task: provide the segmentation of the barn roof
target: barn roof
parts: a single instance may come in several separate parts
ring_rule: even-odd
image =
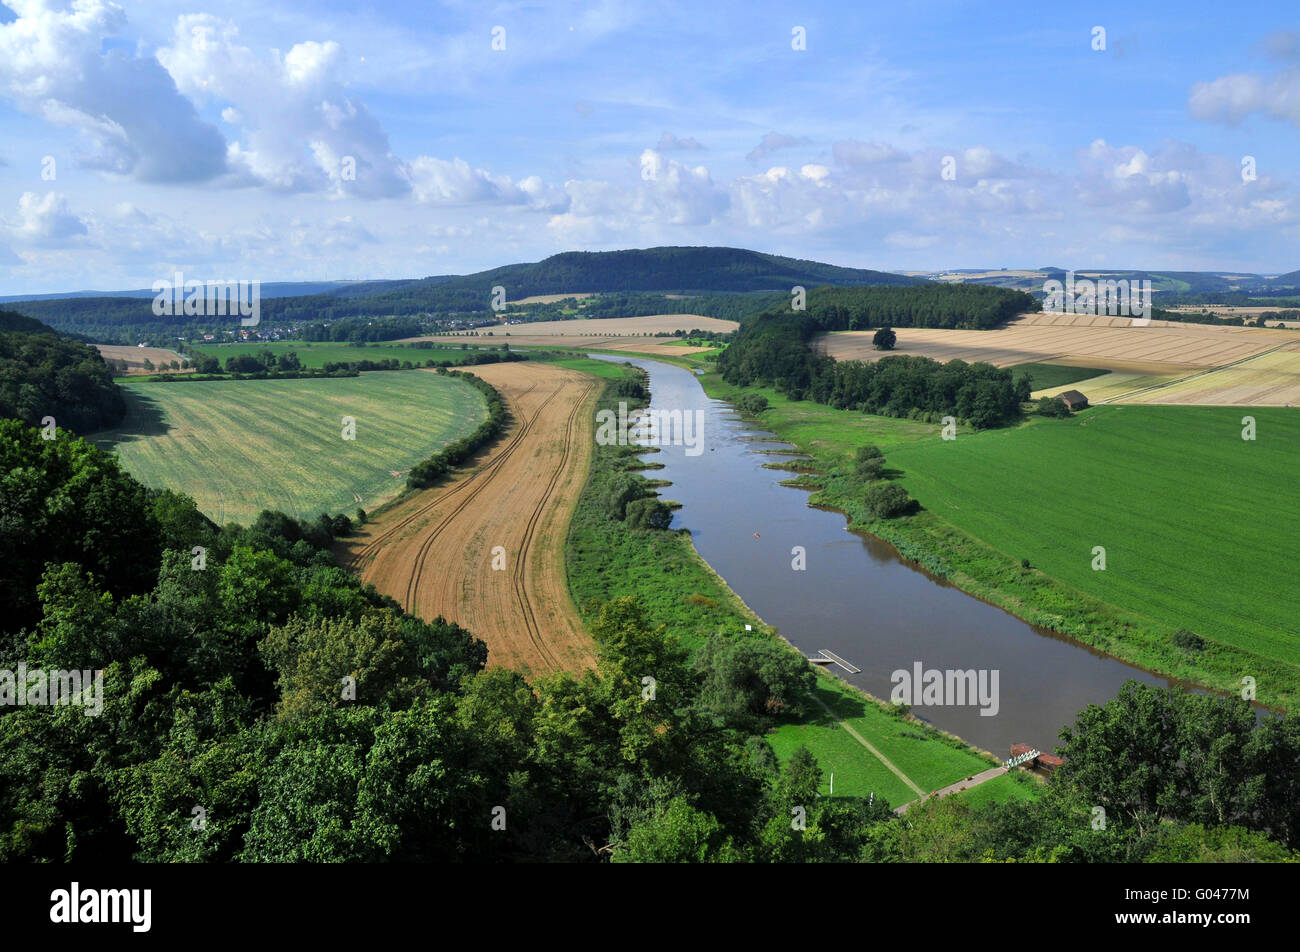
[[[1075,403],[1086,402],[1087,397],[1079,391],[1071,389],[1057,395],[1068,403]]]

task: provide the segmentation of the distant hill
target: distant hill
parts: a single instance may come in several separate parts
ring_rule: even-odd
[[[0,332],[49,333],[56,333],[53,329],[36,319],[13,312],[0,310]]]
[[[405,282],[369,281],[318,281],[314,282],[269,282],[261,285],[260,292],[264,298],[273,298],[335,293],[340,294],[354,293],[364,288]],[[0,296],[0,304],[16,302],[79,299],[85,298],[98,299],[110,298],[153,299],[156,293],[148,288],[116,291],[97,291],[93,290],[20,295]],[[198,280],[199,274],[185,276],[193,280]]]
[[[874,286],[923,284],[926,280],[887,272],[843,267],[735,248],[666,246],[657,248],[604,252],[564,252],[530,264],[514,264],[453,279],[426,279],[404,288],[408,293],[422,286],[434,286],[447,291],[474,290],[487,292],[495,285],[505,287],[508,299],[566,292],[729,292],[788,291],[794,285]]]

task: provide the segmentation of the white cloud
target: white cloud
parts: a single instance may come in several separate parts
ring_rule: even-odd
[[[41,246],[57,246],[70,243],[88,234],[87,224],[69,209],[65,196],[54,192],[48,192],[43,196],[34,192],[23,192],[18,201],[18,222],[10,229],[14,237]]]
[[[1271,75],[1255,73],[1237,73],[1194,84],[1188,97],[1188,109],[1193,117],[1236,125],[1252,114],[1259,113],[1300,126],[1300,37],[1291,31],[1278,31],[1267,36],[1260,44],[1260,50],[1266,57],[1292,64]]]
[[[44,0],[13,0],[7,3],[19,16],[0,28],[0,94],[24,112],[80,132],[94,149],[81,158],[82,164],[151,182],[203,181],[224,171],[225,141],[216,129],[201,121],[191,103],[178,93],[168,74],[154,60],[130,55],[119,47],[105,47],[105,42],[121,33],[127,20],[120,6],[103,0],[79,0],[66,10]]]
[[[322,190],[365,198],[395,197],[409,193],[410,185],[402,162],[391,153],[386,131],[360,100],[347,94],[339,74],[345,54],[337,42],[300,41],[284,54],[274,50],[262,56],[240,43],[236,25],[208,14],[188,14],[177,18],[171,45],[158,50],[158,58],[182,92],[200,102],[212,101],[222,106],[222,120],[240,130],[240,140],[231,143],[225,158],[244,180],[286,190]]]

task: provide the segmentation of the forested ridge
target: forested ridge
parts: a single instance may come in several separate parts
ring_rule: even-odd
[[[96,349],[84,343],[61,336],[40,322],[16,313],[0,311],[0,416],[17,419],[36,425],[51,416],[58,427],[66,427],[78,433],[86,433],[114,425],[125,416],[126,404],[105,361]]]

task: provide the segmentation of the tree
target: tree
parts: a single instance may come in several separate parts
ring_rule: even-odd
[[[739,398],[736,405],[742,411],[750,414],[757,415],[765,411],[768,407],[768,401],[766,397],[761,394],[752,393],[748,393]]]
[[[654,496],[633,500],[626,505],[625,522],[630,529],[644,529],[667,530],[672,522],[672,509]]]
[[[892,482],[877,482],[868,487],[864,496],[864,503],[867,509],[875,518],[882,519],[894,518],[911,512],[916,505],[902,486]]]
[[[873,346],[878,350],[893,350],[897,341],[897,335],[889,326],[885,326],[878,329],[873,336]]]
[[[869,481],[876,480],[882,477],[885,462],[883,453],[877,445],[866,445],[858,448],[855,455],[855,472],[858,477]]]
[[[1053,418],[1068,418],[1071,414],[1070,409],[1063,399],[1059,397],[1044,396],[1039,399],[1036,410],[1040,415]]]

